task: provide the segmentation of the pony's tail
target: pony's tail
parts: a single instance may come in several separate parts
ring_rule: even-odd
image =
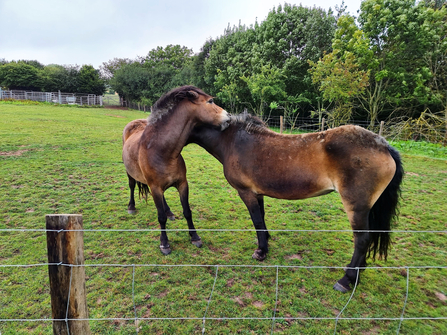
[[[399,202],[401,195],[401,185],[404,173],[402,163],[399,152],[389,145],[388,147],[389,152],[396,164],[396,170],[393,178],[389,184],[371,209],[369,215],[369,229],[374,230],[389,231],[391,228],[391,222],[398,217],[399,211]],[[387,259],[388,250],[391,244],[390,232],[379,232],[377,233],[370,233],[370,238],[368,252],[368,258],[372,253],[372,257],[374,260],[378,251],[379,259]]]
[[[148,197],[151,193],[149,188],[148,185],[145,184],[137,181],[137,183],[136,181],[139,191],[139,196],[140,200],[142,197],[147,202]]]

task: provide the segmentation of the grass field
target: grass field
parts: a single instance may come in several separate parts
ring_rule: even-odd
[[[127,179],[121,159],[121,131],[129,121],[148,116],[142,112],[94,108],[74,108],[29,104],[0,104],[0,230],[0,300],[0,319],[51,319],[48,266],[13,267],[5,266],[47,263],[45,232],[9,231],[4,229],[44,229],[46,214],[61,213],[83,214],[84,229],[111,229],[107,232],[84,232],[86,265],[86,269],[89,318],[113,320],[89,321],[93,334],[135,334],[137,325],[140,334],[202,334],[202,320],[138,320],[121,320],[135,317],[132,293],[132,265],[160,264],[165,266],[136,266],[135,271],[134,294],[137,317],[145,318],[202,318],[205,314],[214,320],[206,320],[206,334],[270,334],[273,320],[223,319],[228,318],[271,318],[277,302],[276,321],[273,327],[273,334],[334,334],[334,319],[342,311],[351,296],[333,290],[332,285],[344,274],[342,269],[324,268],[344,266],[349,262],[353,249],[352,232],[272,232],[268,258],[262,264],[250,258],[257,242],[255,232],[200,232],[204,245],[200,250],[192,245],[186,232],[168,232],[173,253],[165,257],[159,252],[159,232],[117,232],[112,229],[159,229],[154,202],[137,201],[137,215],[127,215],[128,192]],[[366,320],[338,320],[336,334],[396,334],[399,324],[397,320],[370,320],[366,318],[400,318],[407,294],[407,274],[409,282],[404,318],[445,318],[437,320],[408,319],[402,322],[399,334],[447,334],[447,269],[423,267],[447,267],[447,233],[400,233],[393,233],[394,244],[387,261],[368,262],[373,267],[398,267],[394,269],[368,269],[363,272],[361,283],[341,316]],[[402,152],[406,174],[404,181],[400,221],[393,229],[417,231],[447,231],[447,151],[444,147],[418,142],[397,142],[393,144]],[[249,214],[236,192],[224,179],[221,164],[196,145],[189,145],[182,151],[187,165],[193,218],[197,229],[253,229]],[[266,221],[269,229],[325,229],[346,230],[350,227],[337,193],[301,201],[288,201],[266,198]],[[0,334],[52,334],[52,321],[0,321]],[[171,188],[165,195],[177,219],[167,225],[172,229],[187,229],[176,190]],[[229,265],[262,265],[266,267],[238,267]],[[211,265],[173,267],[167,265]],[[207,301],[214,286],[212,300]],[[130,265],[125,267],[106,264]]]

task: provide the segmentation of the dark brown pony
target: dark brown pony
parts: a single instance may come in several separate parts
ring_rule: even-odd
[[[199,247],[203,244],[194,227],[188,199],[189,194],[185,163],[180,154],[193,128],[198,125],[207,125],[218,131],[225,129],[228,125],[230,118],[227,112],[213,103],[213,98],[196,87],[190,86],[183,86],[168,92],[155,103],[147,120],[136,120],[129,123],[123,130],[123,151],[122,155],[129,181],[130,197],[128,208],[128,213],[135,213],[135,206],[134,191],[137,183],[141,194],[147,197],[149,189],[157,209],[160,226],[162,230],[160,238],[161,243],[160,248],[163,254],[169,254],[171,251],[165,229],[167,217],[174,218],[174,214],[170,210],[164,197],[165,190],[172,186],[176,187],[179,193],[184,216],[187,221],[191,240],[194,245]]]
[[[258,246],[252,257],[263,261],[268,251],[268,240],[269,236],[264,219],[264,196],[282,199],[303,199],[322,195],[335,191],[339,193],[354,233],[355,250],[344,277],[335,284],[333,288],[346,293],[356,281],[358,268],[366,267],[366,259],[371,253],[373,258],[378,254],[386,259],[390,241],[389,231],[391,222],[397,213],[403,170],[399,153],[388,144],[385,139],[369,131],[357,126],[343,126],[316,133],[293,135],[283,135],[269,130],[260,119],[246,114],[234,117],[228,128],[222,132],[216,131],[206,126],[197,128],[192,132],[188,142],[199,144],[222,163],[226,179],[237,191],[248,209],[258,236]]]

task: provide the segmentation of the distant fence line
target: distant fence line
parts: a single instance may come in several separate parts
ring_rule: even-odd
[[[343,122],[339,122],[329,121],[324,118],[300,117],[296,115],[278,116],[280,115],[266,115],[261,117],[268,127],[277,129],[281,132],[312,132],[325,130],[337,126],[346,124],[357,125],[370,130],[389,139],[399,140],[423,140],[434,143],[442,143],[447,146],[447,126],[444,121],[438,124],[428,122],[428,120],[408,120],[407,122],[395,121],[385,121],[350,120]],[[0,89],[0,100],[4,99],[29,100],[62,104],[81,105],[118,106],[125,107],[145,112],[150,112],[151,106],[138,102],[134,102],[115,95],[100,95],[76,93],[48,92],[43,92],[12,90],[4,90]]]
[[[103,96],[101,95],[78,93],[63,93],[59,91],[57,92],[41,92],[21,90],[4,90],[0,89],[0,100],[8,99],[21,100],[29,100],[43,102],[49,102],[61,104],[82,105],[96,105],[103,106]]]

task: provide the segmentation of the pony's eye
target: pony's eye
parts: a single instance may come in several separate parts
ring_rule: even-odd
[[[208,100],[208,103],[213,104],[211,103],[215,103],[214,102],[213,98],[212,98]]]

